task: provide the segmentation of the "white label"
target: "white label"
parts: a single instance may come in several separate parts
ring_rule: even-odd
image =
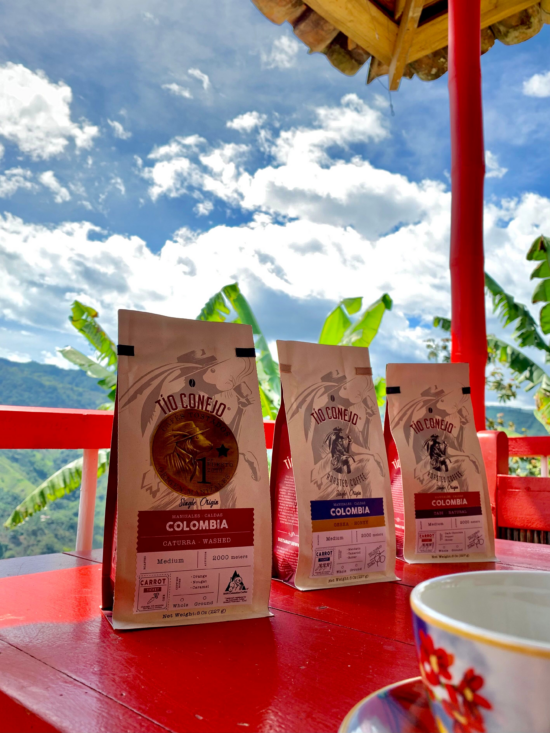
[[[138,553],[135,602],[135,613],[165,610],[196,609],[248,604],[252,601],[254,547],[246,547],[176,551],[170,552]]]
[[[371,529],[348,530],[340,532],[313,532],[313,557],[311,577],[352,575],[356,573],[385,571],[386,561],[386,530],[384,526]]]

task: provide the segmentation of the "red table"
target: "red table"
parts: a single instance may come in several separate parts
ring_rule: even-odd
[[[99,611],[101,567],[97,552],[88,556],[54,555],[0,562],[0,731],[12,733],[35,731],[68,731],[72,733],[186,731],[337,731],[342,718],[357,701],[384,685],[418,675],[408,598],[413,587],[424,579],[448,573],[487,569],[550,569],[550,546],[497,540],[498,563],[447,565],[406,565],[398,560],[398,582],[303,593],[274,581],[271,596],[272,618],[197,626],[115,633]]]

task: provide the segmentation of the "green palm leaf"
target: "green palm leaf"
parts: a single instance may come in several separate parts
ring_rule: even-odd
[[[252,327],[256,352],[256,361],[260,391],[260,395],[263,417],[270,419],[275,419],[280,402],[280,384],[277,364],[271,355],[267,342],[248,302],[241,292],[237,282],[226,286],[210,298],[197,317],[197,320],[213,322],[226,322],[232,308],[237,317],[230,322],[245,324]]]
[[[488,291],[492,296],[494,312],[500,316],[504,327],[514,322],[515,326],[513,337],[521,348],[532,346],[550,354],[550,348],[539,332],[536,321],[525,305],[519,303],[498,284],[495,280],[485,273],[485,284]],[[541,285],[547,281],[542,280]]]
[[[438,327],[447,332],[451,332],[451,320],[440,316],[436,316],[433,320],[433,326]]]
[[[505,366],[518,375],[518,383],[525,383],[524,390],[529,391],[542,384],[543,380],[548,378],[546,372],[537,364],[522,352],[511,345],[499,339],[493,335],[487,335],[487,342],[489,359],[494,362],[498,362]]]
[[[348,345],[362,347],[369,347],[376,335],[380,327],[384,314],[393,308],[393,302],[389,294],[385,293],[382,297],[366,308],[360,316],[356,323],[350,326],[346,331],[341,341],[341,345]]]
[[[333,311],[329,314],[324,323],[319,338],[319,344],[334,345],[339,345],[347,330],[352,324],[350,317],[359,311],[362,305],[362,297],[350,298],[342,300]]]
[[[34,514],[42,510],[50,503],[72,492],[81,485],[83,456],[61,468],[30,493],[15,509],[4,525],[7,529],[13,529]],[[108,470],[110,450],[100,450],[98,460],[98,477],[104,474]]]
[[[271,355],[267,342],[249,304],[240,291],[238,284],[235,283],[224,287],[222,291],[231,304],[238,316],[239,322],[250,325],[253,331],[257,358],[258,375],[262,384],[267,386],[264,390],[270,399],[275,399],[277,408],[280,401],[280,384],[277,364]]]
[[[67,347],[57,350],[61,355],[71,363],[79,367],[89,376],[98,380],[98,385],[108,391],[108,402],[101,405],[99,409],[113,409],[113,405],[116,396],[117,372],[107,368],[93,359],[83,354],[79,351],[71,347]]]
[[[95,348],[99,355],[99,361],[105,362],[107,367],[116,367],[117,363],[117,357],[116,346],[97,321],[98,311],[75,300],[72,305],[72,313],[69,320],[79,333],[85,337],[91,345]]]
[[[374,385],[377,401],[378,406],[380,407],[384,405],[386,396],[386,378],[380,377],[375,380]]]
[[[83,354],[79,351],[71,347],[66,347],[57,350],[61,355],[71,363],[79,367],[90,377],[100,380],[98,383],[106,389],[110,389],[116,385],[116,372],[111,371],[101,364],[93,359]]]
[[[319,344],[336,345],[369,346],[378,332],[385,312],[392,309],[393,301],[387,293],[365,309],[354,323],[350,317],[360,311],[363,299],[360,297],[343,299],[328,316],[323,325],[319,339]]]

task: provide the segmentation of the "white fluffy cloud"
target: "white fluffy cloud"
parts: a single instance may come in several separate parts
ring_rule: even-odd
[[[255,111],[251,111],[238,116],[232,120],[228,121],[226,125],[228,128],[236,130],[243,133],[249,133],[254,129],[261,126],[267,119],[266,115],[259,113]]]
[[[37,186],[32,180],[32,171],[20,167],[16,167],[7,170],[0,175],[0,198],[6,198],[10,197],[19,189],[31,191],[36,190]]]
[[[187,71],[189,75],[197,79],[202,85],[204,90],[207,91],[211,85],[210,80],[207,74],[203,73],[200,69],[196,68],[191,68]]]
[[[0,218],[0,307],[9,321],[63,331],[66,313],[74,297],[91,303],[100,311],[104,325],[114,333],[117,308],[134,308],[193,319],[209,296],[229,282],[238,281],[246,294],[262,298],[268,292],[295,298],[295,314],[300,312],[300,303],[310,299],[334,300],[362,294],[369,303],[388,290],[394,299],[394,310],[385,320],[393,339],[378,346],[392,358],[422,358],[426,330],[417,324],[409,328],[408,319],[414,316],[427,326],[433,314],[449,314],[448,242],[450,194],[440,191],[438,206],[424,211],[418,221],[397,227],[395,231],[370,240],[352,227],[301,220],[278,222],[265,214],[259,214],[248,224],[237,226],[217,226],[203,233],[181,228],[155,255],[139,237],[114,235],[98,239],[99,230],[88,223],[68,223],[53,228],[29,223],[10,215]],[[487,270],[504,286],[525,302],[529,300],[529,266],[524,257],[529,242],[541,231],[550,229],[550,200],[530,194],[520,199],[486,207]],[[424,194],[418,189],[418,200]]]
[[[47,171],[39,175],[39,181],[53,193],[55,202],[58,203],[62,203],[70,200],[71,196],[67,188],[63,187],[57,179],[52,171]]]
[[[87,149],[91,147],[94,139],[99,133],[98,128],[84,121],[74,122],[71,117],[72,90],[64,82],[52,83],[42,71],[33,72],[20,64],[8,63],[0,67],[0,136],[17,145],[21,151],[35,160],[48,159],[64,152],[72,139],[77,149]]]
[[[109,118],[107,121],[113,131],[114,136],[120,139],[126,140],[132,137],[132,133],[126,130],[120,122],[116,121],[111,121]]]
[[[450,193],[442,183],[428,180],[416,182],[372,165],[367,158],[369,145],[388,139],[386,117],[351,94],[337,106],[314,109],[311,125],[273,131],[264,149],[268,162],[258,163],[254,147],[221,142],[213,147],[201,136],[176,137],[152,150],[145,164],[138,159],[138,171],[147,180],[151,198],[189,196],[196,199],[195,212],[201,217],[223,207],[239,211],[241,224],[218,225],[201,232],[182,227],[154,254],[140,237],[103,234],[89,222],[67,223],[53,227],[30,223],[9,214],[0,219],[0,307],[7,320],[58,331],[66,329],[66,312],[75,297],[90,303],[99,309],[105,326],[114,333],[116,309],[124,307],[194,318],[209,296],[231,281],[237,281],[253,302],[292,302],[292,320],[305,303],[334,301],[359,294],[369,303],[389,291],[396,305],[384,322],[391,339],[380,339],[376,349],[387,359],[421,359],[424,354],[423,342],[433,315],[448,315],[450,307],[448,253],[450,233]],[[524,260],[527,247],[538,233],[550,231],[550,199],[528,193],[521,198],[487,204],[485,228],[487,270],[520,300],[530,301],[529,264]],[[281,331],[287,326],[281,315]]]
[[[535,74],[531,77],[523,82],[523,93],[528,96],[545,98],[543,97],[550,97],[550,71]]]
[[[161,148],[156,148],[149,157],[157,162],[141,171],[150,184],[149,193],[154,200],[163,195],[173,197],[189,194],[199,197],[211,196],[250,212],[258,211],[340,226],[353,226],[367,237],[376,237],[400,224],[417,221],[429,207],[437,216],[443,185],[435,182],[411,183],[406,178],[374,167],[362,156],[349,154],[351,146],[380,142],[389,136],[386,119],[380,110],[368,106],[354,94],[344,96],[339,106],[317,108],[314,112],[314,123],[309,127],[297,127],[281,131],[271,140],[265,139],[266,150],[271,159],[270,164],[251,173],[247,168],[250,156],[255,152],[251,146],[223,143],[217,147],[209,147],[205,140],[176,138]]]
[[[485,154],[486,168],[486,178],[502,178],[507,173],[508,169],[500,165],[498,159],[497,155],[493,154],[491,151],[487,150]]]
[[[190,90],[176,83],[168,83],[162,85],[162,89],[166,90],[172,95],[190,99],[194,97]]]
[[[292,68],[296,63],[298,53],[300,49],[300,44],[294,39],[288,36],[282,36],[275,40],[269,53],[263,52],[261,54],[262,65],[266,68],[274,68],[285,69]]]

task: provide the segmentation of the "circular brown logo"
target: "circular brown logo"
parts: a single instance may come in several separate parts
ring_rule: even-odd
[[[156,427],[151,442],[151,453],[152,463],[159,478],[172,490],[182,495],[200,497],[211,495],[223,489],[234,476],[238,463],[239,455],[237,442],[230,428],[218,417],[206,411],[188,408],[178,410],[166,416]]]

